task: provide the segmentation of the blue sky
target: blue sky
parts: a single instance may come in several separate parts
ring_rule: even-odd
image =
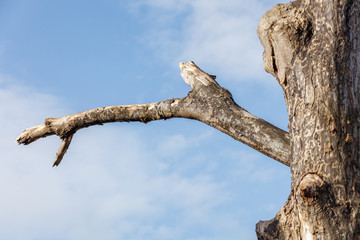
[[[1,117],[0,156],[0,239],[90,239],[157,239],[207,240],[224,239],[256,239],[255,223],[272,218],[285,202],[290,192],[290,176],[289,169],[212,128],[194,120],[174,119],[145,124],[135,123],[116,123],[93,127],[79,131],[75,136],[67,154],[59,167],[51,168],[60,141],[56,136],[42,139],[28,146],[18,146],[14,141],[23,129],[42,123],[46,117],[58,117],[102,106],[147,103],[177,97],[184,97],[190,89],[181,78],[178,63],[192,60],[208,73],[216,75],[219,83],[231,91],[237,103],[252,113],[282,128],[287,130],[287,114],[282,92],[275,79],[262,69],[262,49],[256,34],[257,25],[262,15],[279,1],[261,0],[182,0],[116,0],[90,1],[0,0],[0,111]]]

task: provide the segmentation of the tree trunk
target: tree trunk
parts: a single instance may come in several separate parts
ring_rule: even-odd
[[[264,15],[259,25],[258,33],[264,48],[264,59],[265,69],[276,77],[283,89],[288,109],[291,156],[291,193],[286,204],[272,221],[257,223],[258,239],[360,239],[360,161],[359,157],[360,143],[359,127],[360,61],[360,2],[348,0],[337,1],[331,0],[304,0],[276,6]]]
[[[59,118],[47,118],[44,124],[25,130],[17,139],[19,143],[28,144],[42,137],[57,135],[62,138],[63,142],[56,156],[54,166],[59,164],[71,142],[73,135],[80,129],[94,125],[110,122],[137,121],[145,122],[176,117],[195,119],[214,127],[266,155],[286,165],[291,167],[291,192],[287,202],[273,220],[259,222],[256,227],[258,239],[300,239],[304,240],[323,239],[360,239],[360,118],[359,113],[360,89],[360,0],[299,0],[288,4],[277,5],[264,15],[259,25],[258,34],[264,49],[264,60],[265,70],[274,75],[283,89],[289,116],[289,133],[282,130],[252,115],[235,103],[229,91],[223,88],[215,81],[215,77],[203,72],[192,62],[180,64],[182,78],[194,89],[184,98],[140,105],[103,107]]]

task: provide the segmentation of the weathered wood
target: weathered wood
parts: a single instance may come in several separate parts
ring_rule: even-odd
[[[57,153],[56,154],[55,159],[53,164],[53,168],[55,166],[58,166],[62,160],[65,154],[69,147],[73,137],[73,134],[69,135],[71,136],[66,137],[63,139],[59,149]]]
[[[193,88],[185,98],[167,100],[156,103],[137,105],[112,106],[99,108],[59,118],[50,118],[46,119],[44,124],[27,129],[19,136],[17,140],[19,144],[28,144],[40,138],[52,135],[56,135],[63,139],[66,147],[61,147],[58,152],[54,165],[57,166],[60,162],[67,148],[70,143],[69,139],[77,130],[87,127],[112,122],[125,122],[138,121],[146,123],[155,120],[175,118],[185,118],[198,120],[207,124],[229,135],[235,139],[242,142],[264,154],[290,167],[289,157],[290,151],[290,145],[288,133],[253,115],[237,105],[228,90],[223,88],[214,80],[215,76],[209,75],[196,66],[192,61],[188,63],[180,63],[181,74],[185,82]]]
[[[291,168],[292,190],[287,203],[274,219],[266,223],[260,222],[257,229],[258,237],[262,239],[360,239],[360,137],[359,133],[360,123],[359,119],[360,69],[360,1],[304,0],[276,6],[264,15],[259,25],[258,33],[264,48],[264,64],[267,71],[276,77],[283,88],[288,110],[291,145]],[[275,231],[273,222],[277,224]]]

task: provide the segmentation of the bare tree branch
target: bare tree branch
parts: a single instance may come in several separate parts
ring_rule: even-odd
[[[95,125],[102,125],[103,123],[116,122],[125,122],[138,121],[146,123],[150,121],[177,117],[181,117],[177,112],[181,109],[177,106],[184,100],[180,99],[171,99],[155,103],[135,105],[127,105],[111,106],[93,109],[79,113],[66,116],[59,118],[47,118],[44,124],[27,129],[19,136],[17,140],[19,144],[29,144],[37,139],[51,135],[57,135],[62,138],[66,138],[70,135],[74,134],[77,130]]]
[[[278,128],[263,120],[252,115],[235,103],[230,93],[227,89],[221,87],[215,80],[215,76],[209,75],[201,70],[192,62],[180,63],[181,75],[186,83],[194,89],[184,98],[171,99],[155,103],[136,105],[112,106],[94,109],[60,118],[47,118],[44,124],[27,129],[19,136],[17,140],[19,144],[28,144],[40,138],[55,134],[64,140],[57,154],[54,166],[57,166],[60,162],[70,144],[73,134],[80,129],[91,126],[111,122],[125,122],[138,121],[146,123],[155,120],[174,118],[185,118],[198,120],[207,124],[229,135],[235,139],[242,142],[264,154],[290,167],[290,150],[289,137],[288,133]]]
[[[63,139],[63,140],[57,153],[56,154],[55,160],[53,164],[53,168],[55,166],[58,166],[63,158],[67,150],[70,145],[71,141],[73,137],[73,134]]]
[[[207,74],[192,62],[180,63],[181,75],[186,83],[194,89],[189,95],[196,106],[189,109],[195,117],[194,118],[207,124],[229,135],[235,139],[276,160],[290,167],[290,142],[288,133],[265,121],[251,114],[236,104],[232,97],[231,93],[227,89],[223,88],[215,81],[215,77]]]

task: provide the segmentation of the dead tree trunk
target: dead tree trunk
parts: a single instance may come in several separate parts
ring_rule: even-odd
[[[291,171],[292,191],[286,204],[272,221],[258,223],[257,230],[259,239],[360,239],[360,161],[359,157],[360,143],[359,133],[360,55],[360,1],[306,0],[276,6],[264,15],[259,26],[258,33],[264,48],[264,61],[266,70],[275,76],[283,88],[288,110],[291,152]]]
[[[289,133],[282,130],[252,115],[235,103],[229,91],[223,88],[215,81],[215,77],[203,72],[192,62],[180,64],[181,74],[186,83],[194,89],[184,98],[167,100],[157,103],[140,105],[104,107],[59,118],[47,118],[44,124],[25,130],[17,139],[19,143],[28,144],[40,138],[52,135],[57,135],[64,140],[55,158],[54,165],[58,165],[63,157],[76,131],[89,126],[111,122],[140,121],[145,123],[150,121],[177,117],[195,119],[214,127],[270,157],[286,165],[291,167],[292,190],[286,203],[273,220],[258,223],[256,229],[259,239],[360,239],[360,132],[359,106],[360,82],[360,0],[299,0],[288,4],[277,5],[263,16],[257,32],[264,47],[264,63],[266,71],[275,76],[284,91],[289,117]]]

